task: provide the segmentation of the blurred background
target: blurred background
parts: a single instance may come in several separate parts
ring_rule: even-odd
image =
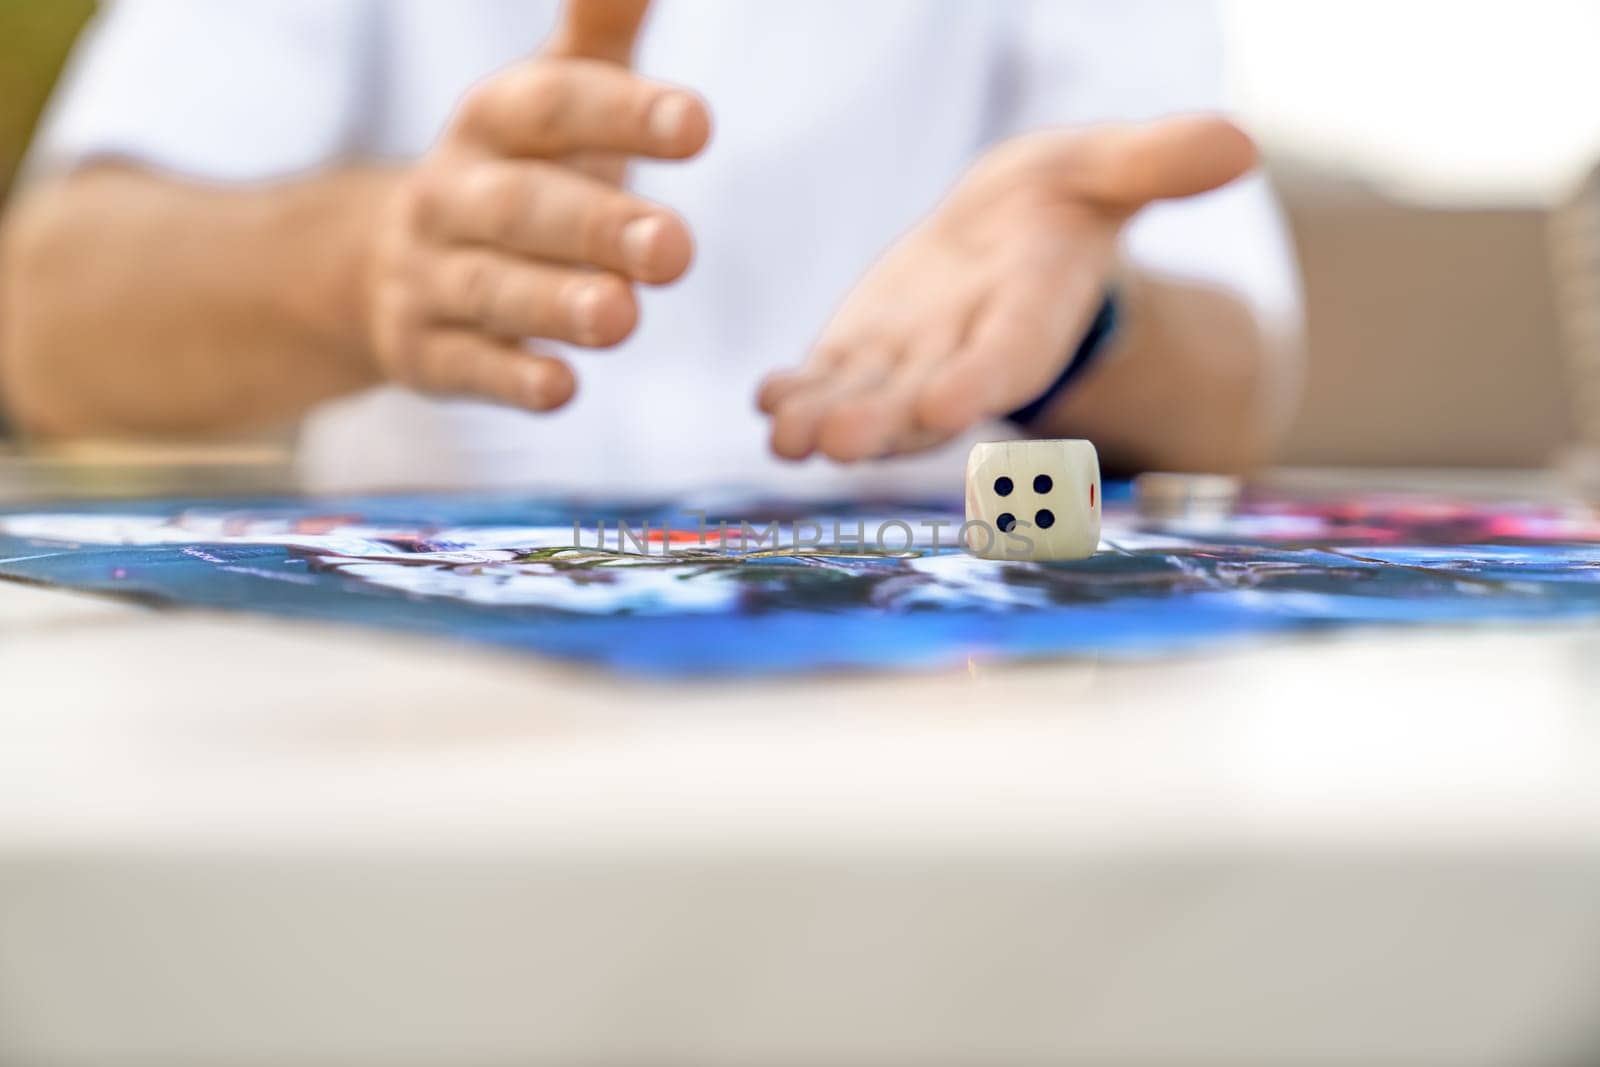
[[[1262,142],[1299,250],[1306,288],[1311,361],[1306,402],[1281,461],[1294,465],[1536,467],[1571,458],[1580,438],[1600,446],[1600,205],[1592,167],[1600,160],[1599,5],[1592,0],[1311,0],[1224,0],[1232,89],[1239,111]],[[73,38],[95,6],[90,0],[0,0],[0,196],[7,186]],[[256,443],[220,455],[228,462],[273,463],[271,449]],[[76,446],[103,461],[104,445]]]
[[[1584,238],[1590,206],[1578,191],[1600,155],[1599,5],[1590,0],[1299,0],[1229,0],[1225,5],[1232,97],[1264,147],[1296,240],[1306,287],[1311,362],[1305,406],[1283,459],[1301,465],[1536,466],[1564,457],[1579,435],[1600,442],[1600,420],[1582,405],[1600,371],[1591,324],[1600,304],[1593,282],[1600,230]]]
[[[6,42],[0,54],[0,196],[8,189],[31,132],[76,35],[95,7],[93,0],[0,0],[0,41]]]

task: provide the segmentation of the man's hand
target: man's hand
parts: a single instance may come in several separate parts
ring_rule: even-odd
[[[1003,415],[1035,399],[1060,374],[1095,312],[1115,269],[1120,231],[1133,214],[1154,200],[1195,195],[1233,181],[1252,166],[1257,155],[1250,139],[1230,122],[1214,117],[1182,117],[1139,125],[1036,132],[1004,143],[985,156],[960,182],[933,215],[897,242],[853,290],[799,370],[774,374],[762,386],[757,403],[772,419],[772,447],[779,456],[798,460],[819,451],[837,460],[852,461],[931,447],[989,417]]]
[[[568,0],[560,26],[539,55],[480,84],[466,98],[440,143],[402,181],[380,217],[367,286],[367,343],[384,378],[425,392],[483,398],[539,412],[565,405],[577,388],[572,370],[563,360],[524,347],[525,338],[547,338],[590,347],[614,346],[635,328],[638,313],[632,283],[671,283],[687,269],[692,255],[691,235],[683,220],[667,208],[630,195],[619,187],[627,158],[686,159],[707,143],[711,123],[705,104],[691,92],[643,80],[627,68],[648,0]]]

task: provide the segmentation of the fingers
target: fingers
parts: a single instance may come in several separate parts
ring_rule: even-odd
[[[551,163],[488,161],[455,170],[435,182],[424,209],[423,227],[437,240],[485,245],[532,258],[606,269],[653,285],[676,280],[689,266],[694,249],[687,225],[677,215],[601,181]]]
[[[803,367],[796,370],[781,370],[768,375],[758,390],[757,403],[759,410],[768,415],[773,415],[786,399],[800,391],[820,385],[826,381],[830,373],[846,356],[848,349],[831,345],[819,345]]]
[[[473,330],[437,329],[429,331],[393,375],[404,384],[424,392],[488,400],[532,411],[550,411],[567,403],[576,392],[576,380],[570,368],[559,359],[525,350],[515,342],[493,338]]]
[[[638,322],[638,306],[629,285],[613,275],[523,260],[482,249],[460,249],[440,254],[431,265],[424,286],[427,313],[435,321],[471,327],[502,338],[542,337],[593,347],[611,347],[627,337]]]
[[[401,301],[407,309],[387,316],[394,331],[380,350],[380,360],[389,378],[426,393],[475,397],[534,411],[550,411],[567,403],[577,390],[572,370],[564,361],[524,349],[521,338],[542,337],[595,347],[617,344],[635,328],[639,311],[628,282],[613,274],[526,260],[482,248],[464,247],[442,250],[415,265]]]
[[[954,433],[993,417],[1018,409],[1045,391],[1062,371],[1102,299],[1098,275],[1088,270],[1037,277],[1017,276],[996,291],[976,317],[964,344],[930,375],[916,402],[917,423],[932,430]]]
[[[567,0],[562,9],[559,24],[543,51],[547,55],[588,57],[626,65],[630,64],[638,34],[649,5],[649,0]]]
[[[562,361],[523,350],[521,338],[543,337],[596,348],[616,344],[633,331],[639,315],[630,282],[666,283],[686,271],[694,249],[681,217],[620,190],[616,181],[631,156],[681,160],[699,152],[710,135],[707,106],[691,92],[640,79],[627,68],[649,0],[566,0],[558,27],[541,54],[477,86],[462,104],[447,137],[395,199],[393,239],[381,241],[372,283],[370,337],[375,358],[391,378],[426,392],[473,396],[539,411],[561,406],[575,393],[573,371]]]
[[[1155,200],[1186,197],[1214,189],[1237,179],[1257,163],[1256,145],[1245,132],[1231,122],[1218,116],[1184,116],[1128,126],[1101,126],[1088,131],[1073,144],[1074,161],[1067,169],[1076,192],[1108,207],[1132,212]]]
[[[477,86],[462,105],[453,135],[498,155],[557,158],[580,152],[610,152],[664,159],[683,159],[697,154],[710,137],[710,116],[705,104],[692,92],[642,79],[625,68],[599,59],[579,58],[555,61],[539,60],[519,65]]]
[[[870,346],[857,352],[847,361],[822,373],[813,373],[776,402],[770,448],[780,457],[795,460],[804,459],[817,449],[823,423],[848,399],[881,386],[893,367],[895,354],[886,348]]]
[[[781,457],[800,460],[818,451],[838,462],[854,462],[932,446],[950,436],[947,432],[923,426],[917,421],[917,402],[931,373],[948,358],[958,337],[956,331],[932,330],[902,353],[882,344],[850,348],[829,348],[827,358],[815,359],[802,371],[779,372],[766,379],[757,399],[762,410],[773,416],[772,449]]]
[[[903,340],[858,347],[831,345],[799,372],[781,372],[768,378],[757,395],[760,408],[772,416],[772,450],[781,457],[800,460],[818,451],[839,462],[854,462],[932,446],[989,418],[1014,410],[1041,394],[1060,373],[1100,300],[1099,275],[1085,264],[1037,275],[1017,271],[968,316],[955,314],[924,326]]]
[[[948,357],[955,339],[939,332],[923,338],[902,357],[879,387],[863,390],[838,402],[819,426],[817,444],[820,451],[839,462],[854,462],[883,456],[893,452],[917,450],[949,435],[921,425],[916,406],[930,376]]]
[[[1098,306],[1115,263],[1117,238],[1128,216],[1149,201],[1198,194],[1234,180],[1255,163],[1255,147],[1240,129],[1219,117],[1187,117],[1130,126],[1042,132],[1010,141],[953,194],[942,224],[914,230],[857,288],[829,330],[876,338],[875,346],[833,346],[801,371],[775,374],[762,385],[757,402],[772,418],[772,450],[796,460],[819,451],[839,461],[854,461],[931,445],[1032,402],[1062,373]]]
[[[776,412],[786,398],[811,381],[811,376],[803,371],[780,370],[769,374],[759,386],[757,396],[757,408],[761,413],[771,416]]]

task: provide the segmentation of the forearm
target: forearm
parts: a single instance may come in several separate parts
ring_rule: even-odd
[[[41,187],[18,205],[4,232],[0,279],[0,393],[21,425],[42,435],[119,434],[199,434],[290,419],[322,399],[363,387],[376,379],[364,340],[363,273],[373,220],[395,177],[375,171],[348,171],[267,187],[222,190],[123,167],[97,167]]]
[[[1267,460],[1294,401],[1299,357],[1288,340],[1270,335],[1243,299],[1221,288],[1136,272],[1120,284],[1121,325],[1109,348],[1086,374],[1033,428],[1043,436],[1087,437],[1095,441],[1107,466],[1114,470],[1176,470],[1245,471]]]

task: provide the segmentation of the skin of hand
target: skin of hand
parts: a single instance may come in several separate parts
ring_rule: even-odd
[[[628,157],[680,160],[697,155],[710,137],[710,116],[702,99],[685,90],[647,81],[627,68],[647,4],[644,0],[568,0],[559,28],[539,55],[482,83],[466,98],[441,141],[397,186],[382,215],[368,275],[367,327],[370,351],[384,378],[425,392],[483,398],[539,412],[565,405],[577,386],[567,362],[525,346],[525,339],[546,338],[599,349],[629,336],[639,319],[633,285],[671,283],[688,268],[693,252],[690,231],[679,215],[619,188]]]
[[[38,182],[8,208],[0,236],[0,398],[19,427],[36,436],[232,434],[293,419],[320,402],[389,380],[547,409],[573,391],[571,368],[518,344],[528,332],[602,344],[625,333],[636,313],[631,286],[671,279],[690,259],[689,233],[669,210],[629,197],[616,186],[629,153],[687,159],[709,138],[709,116],[697,97],[638,79],[626,68],[646,0],[573,0],[544,51],[479,88],[430,157],[409,168],[342,167],[291,181],[239,186],[206,184],[127,164],[100,163]],[[1146,200],[1217,185],[1250,163],[1250,142],[1226,123],[1199,119],[1146,127],[1042,133],[1002,145],[979,163],[936,214],[886,255],[841,311],[807,370],[767,384],[779,452],[798,456],[820,445],[837,458],[863,457],[938,442],[975,415],[1025,403],[1062,367],[1111,269],[1117,228]],[[1274,351],[1244,300],[1218,288],[1132,271],[1118,280],[1125,319],[1109,352],[1030,429],[1043,434],[1093,437],[1107,461],[1125,468],[1232,469],[1252,462],[1295,394],[1293,352]]]
[[[390,380],[433,393],[474,396],[543,411],[561,405],[574,393],[574,373],[562,360],[524,348],[524,338],[553,338],[598,348],[621,340],[635,325],[635,285],[666,283],[684,272],[693,253],[689,230],[676,214],[619,188],[627,158],[687,159],[709,140],[710,116],[698,96],[637,77],[627,66],[647,0],[569,0],[554,33],[537,55],[492,77],[471,92],[434,149],[414,165],[392,168],[347,165],[295,180],[249,185],[208,184],[129,164],[99,162],[37,183],[8,211],[0,238],[0,395],[19,426],[37,437],[233,434],[293,419],[325,400]]]
[[[1246,134],[1219,116],[1187,116],[1134,125],[1039,131],[1002,143],[980,159],[930,217],[900,239],[852,290],[799,369],[771,374],[758,393],[758,406],[771,417],[771,445],[779,456],[799,460],[817,452],[845,463],[933,447],[985,419],[1005,414],[1035,399],[1062,373],[1117,270],[1119,236],[1130,218],[1152,201],[1196,195],[1231,182],[1255,165],[1256,149]],[[1135,286],[1142,293],[1171,291],[1171,286]],[[1194,294],[1184,292],[1178,303],[1194,304]],[[1174,360],[1180,381],[1186,368]]]

